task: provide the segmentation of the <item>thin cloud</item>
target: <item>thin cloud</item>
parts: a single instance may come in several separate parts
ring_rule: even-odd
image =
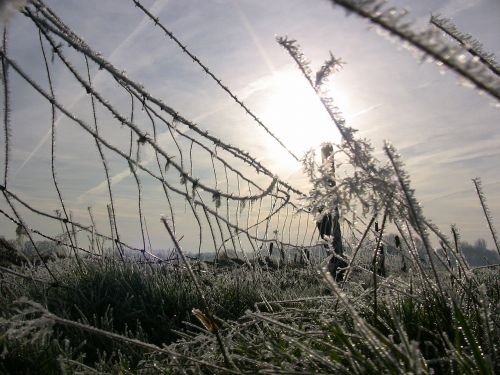
[[[145,15],[142,20],[132,32],[113,50],[108,59],[109,61],[113,61],[113,58],[125,47],[140,33],[149,25],[149,18]],[[42,138],[16,171],[13,174],[14,179],[21,171],[32,159],[51,136],[52,128],[50,128]],[[157,13],[161,12],[168,4],[168,2],[161,0],[156,0],[154,4],[150,7],[150,12]],[[79,103],[82,98],[86,97],[86,93],[82,90],[74,99],[67,108],[70,111]],[[103,71],[99,71],[94,78],[94,86],[98,85],[100,80],[103,78],[105,73]],[[54,125],[56,129],[60,124],[63,116],[59,116],[56,120]]]
[[[261,42],[253,26],[248,19],[246,15],[243,11],[239,5],[237,1],[233,0],[231,2],[241,20],[244,27],[248,33],[257,49],[259,54],[263,59],[270,72],[273,73],[277,70],[275,67],[264,48],[263,47]]]
[[[82,202],[87,197],[91,195],[101,194],[107,190],[107,180],[105,179],[95,186],[84,192],[79,196],[77,198],[78,202]],[[206,118],[224,110],[225,110],[228,105],[226,104],[202,113],[193,118],[192,121],[196,123]],[[130,168],[125,168],[110,178],[111,186],[114,186],[122,181],[131,175]],[[151,148],[148,148],[149,151],[144,160],[140,164],[146,167],[156,160],[156,156]],[[171,137],[170,131],[166,131],[158,135],[158,139],[157,143],[161,145],[164,140]],[[187,127],[183,130],[179,130],[179,133],[186,133],[191,130]],[[178,133],[174,133],[174,138],[180,137]]]
[[[438,201],[445,198],[455,197],[467,195],[471,195],[475,194],[475,192],[474,188],[471,183],[469,188],[453,191],[452,192],[437,196],[434,197],[426,200],[426,203],[434,201]],[[482,182],[483,188],[484,186],[491,187],[500,184],[500,180],[484,182]]]
[[[361,110],[349,116],[346,116],[346,120],[351,120],[355,118],[366,114],[371,112],[376,109],[381,107],[382,105],[380,102],[379,104],[373,105],[364,109]]]
[[[89,195],[96,195],[101,194],[109,189],[107,185],[107,180],[105,180],[100,183],[94,187],[88,190],[78,197],[77,201],[81,203],[84,198]],[[128,167],[110,178],[110,182],[111,186],[113,186],[122,181],[130,175],[130,170]]]
[[[484,1],[482,0],[451,0],[445,5],[438,9],[436,12],[442,14],[447,17],[451,17],[457,14],[474,7]]]

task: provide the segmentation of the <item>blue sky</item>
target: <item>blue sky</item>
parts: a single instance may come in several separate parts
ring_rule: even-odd
[[[156,0],[143,0],[143,4],[252,109],[277,136],[299,155],[325,141],[338,141],[339,137],[287,54],[274,40],[277,35],[296,39],[314,67],[319,67],[330,52],[346,61],[346,66],[332,78],[330,93],[352,127],[371,140],[380,158],[383,141],[388,138],[400,151],[425,214],[444,231],[449,231],[449,224],[458,224],[464,239],[472,241],[481,236],[492,245],[471,180],[480,176],[493,217],[500,221],[500,134],[498,130],[500,114],[490,98],[464,86],[456,76],[431,63],[424,63],[398,43],[381,36],[366,22],[323,0]],[[212,81],[128,0],[47,0],[47,4],[93,48],[166,103],[216,136],[249,152],[281,177],[306,191],[307,184],[299,165],[245,115],[241,109]],[[48,105],[12,72],[12,146],[9,187],[27,200],[47,211],[57,208],[50,172],[50,113]],[[80,221],[88,221],[87,206],[92,206],[99,225],[106,226],[106,185],[92,139],[61,115],[57,130],[57,170],[65,201]],[[500,55],[500,3],[494,0],[458,0],[454,1],[392,1],[393,6],[408,8],[416,25],[425,25],[431,13],[439,13],[452,19],[459,28],[480,40],[488,51]],[[47,88],[37,31],[26,17],[18,15],[9,22],[10,56]],[[131,243],[138,244],[134,184],[126,163],[110,157],[108,161],[112,172],[123,237]],[[56,60],[52,65],[52,76],[57,97],[69,108],[91,123],[89,98]],[[155,247],[161,247],[164,234],[158,222],[159,215],[165,211],[160,189],[145,182],[145,208]],[[124,113],[130,112],[130,101],[111,79],[94,66],[91,71],[94,85]],[[99,112],[103,135],[125,150],[128,140],[127,130],[105,125],[113,119]],[[195,174],[208,182],[212,178],[210,160],[199,158],[194,165]],[[47,231],[60,230],[39,218],[26,216],[30,225]],[[162,131],[159,143],[169,151],[175,147],[167,131]],[[83,61],[65,45],[64,50],[80,69]],[[14,230],[3,218],[1,234],[11,237]],[[144,162],[154,166],[153,154],[146,149],[141,157]],[[146,117],[140,110],[140,103],[136,103],[136,122],[143,123]],[[193,247],[193,241],[186,234],[184,246]],[[190,221],[186,219],[182,230],[189,232]],[[184,203],[178,202],[180,222]],[[265,185],[269,182],[260,176],[254,176]]]

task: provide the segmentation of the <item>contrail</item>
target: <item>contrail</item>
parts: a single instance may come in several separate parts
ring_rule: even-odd
[[[77,198],[78,202],[81,202],[87,195],[94,194],[98,194],[102,193],[107,190],[107,180],[104,180],[97,185],[84,192],[79,196]],[[109,178],[110,182],[111,186],[112,186],[120,182],[131,175],[130,168],[126,168]],[[193,122],[198,122],[205,118],[210,116],[226,108],[227,104],[215,108],[208,111],[204,112],[193,118]],[[146,166],[157,159],[154,153],[151,153],[146,159],[139,164]],[[166,131],[158,135],[158,145],[160,142],[160,138],[164,135],[170,136],[170,132]],[[186,133],[191,129],[187,128],[183,130],[179,130],[180,133]],[[174,137],[178,137],[178,134],[174,134]]]
[[[457,1],[449,2],[441,7],[436,13],[439,13],[446,17],[451,17],[455,15],[471,8],[484,1],[482,0],[461,0]]]
[[[236,0],[232,0],[231,2],[241,20],[243,25],[250,36],[260,55],[263,59],[270,72],[274,74],[276,71],[275,67],[262,45],[258,36],[253,27],[239,5]]]
[[[378,104],[371,106],[357,112],[350,116],[346,116],[346,119],[351,120],[354,118],[358,117],[367,113],[382,106],[382,104]]]
[[[147,26],[149,19],[146,15],[143,18],[134,30],[117,46],[109,56],[108,60],[111,61],[115,55],[135,37],[139,33]],[[12,177],[16,176],[32,158],[36,155],[39,150],[51,136],[52,128],[50,128],[15,172]],[[159,13],[166,7],[168,2],[164,0],[156,0],[149,10],[152,12]],[[82,92],[76,96],[67,109],[71,111],[82,98],[86,97],[86,93],[82,90]],[[104,71],[98,71],[94,78],[95,78],[94,85],[97,86],[99,79],[103,77]],[[55,122],[55,127],[56,129],[59,125],[63,116],[59,116]]]
[[[268,56],[259,39],[253,27],[235,0],[233,0],[232,3],[241,20],[243,25],[250,36],[260,55],[263,59],[267,67],[272,74],[275,74],[276,69],[271,60]],[[107,181],[105,180],[94,187],[81,194],[77,199],[80,200],[90,194],[101,193],[107,189]],[[117,184],[130,175],[130,168],[125,168],[110,179],[111,185]],[[211,110],[196,116],[193,121],[197,122],[206,117],[218,112],[226,106],[222,106],[222,107]],[[120,46],[119,49],[138,32],[138,29],[142,28],[146,23],[147,18],[145,18],[134,31]],[[149,155],[151,156],[141,163],[141,164],[145,166],[155,160],[153,155]],[[158,13],[162,9],[153,9],[160,0],[157,0],[151,8],[151,13]],[[50,130],[48,135],[50,135]],[[184,130],[188,131],[189,129]]]
[[[80,202],[82,198],[86,195],[91,194],[101,193],[107,190],[108,186],[107,185],[107,180],[104,180],[99,184],[80,195],[77,199],[78,202]],[[124,179],[130,175],[130,169],[128,168],[123,170],[119,173],[111,177],[110,178],[110,182],[111,186],[122,181]]]

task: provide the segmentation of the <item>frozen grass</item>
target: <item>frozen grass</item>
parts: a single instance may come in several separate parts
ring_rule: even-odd
[[[152,270],[149,266],[109,261],[102,262],[86,261],[84,274],[69,260],[58,260],[59,265],[54,265],[60,274],[60,280],[64,287],[55,287],[26,280],[21,282],[17,276],[6,274],[2,284],[1,302],[3,318],[7,318],[13,314],[13,302],[22,297],[43,304],[49,311],[62,318],[81,322],[105,330],[136,338],[159,346],[171,343],[180,336],[176,332],[191,329],[182,322],[200,325],[191,313],[191,309],[203,306],[191,280],[184,269],[156,267]],[[197,275],[215,316],[226,321],[234,320],[242,316],[247,309],[253,309],[255,303],[267,299],[290,299],[319,294],[325,288],[306,270],[288,269],[272,272],[259,272],[258,277],[240,269],[220,271],[209,269]],[[60,349],[67,338],[76,347],[83,341],[81,330],[57,326],[48,342],[34,344],[20,343],[3,336],[3,344],[8,350],[0,366],[5,371],[24,368],[36,369],[42,358],[56,369],[57,354],[65,354]],[[121,352],[130,364],[137,364],[144,354],[141,350],[98,335],[84,335],[86,341],[77,351],[86,354],[85,363],[92,364],[98,360],[102,352],[113,353]],[[41,269],[36,278],[48,280]],[[37,355],[25,355],[31,351]],[[59,345],[52,342],[55,337]]]
[[[367,282],[353,279],[345,284],[343,290],[327,275],[312,274],[307,270],[285,268],[279,271],[252,272],[231,269],[197,274],[235,369],[227,368],[214,335],[191,314],[191,310],[202,305],[186,270],[154,269],[129,263],[86,263],[87,273],[81,274],[76,266],[62,259],[60,269],[64,269],[63,288],[6,277],[2,282],[2,305],[1,343],[3,351],[0,370],[5,373],[57,373],[95,370],[108,373],[220,373],[220,368],[239,373],[350,373],[458,373],[477,373],[492,374],[499,370],[498,361],[500,286],[498,273],[487,269],[477,270],[463,290],[442,274],[443,293],[405,274],[393,275],[378,281],[378,314],[374,316],[371,296],[372,288]],[[14,303],[22,296],[43,306]]]
[[[470,287],[468,296],[457,296],[450,286],[445,299],[437,290],[432,294],[415,284],[397,291],[388,281],[381,288],[379,299],[379,312],[375,321],[368,292],[359,285],[351,285],[344,294],[331,280],[329,283],[334,292],[332,297],[298,301],[285,301],[259,305],[264,309],[249,312],[236,323],[228,326],[224,334],[237,368],[244,373],[258,370],[262,373],[394,373],[451,373],[494,373],[494,359],[497,355],[498,328],[494,325],[499,313],[490,308],[498,305],[499,280],[497,275],[485,274],[480,277],[484,283],[480,288]],[[172,350],[213,363],[221,363],[213,338],[203,335],[194,335],[171,345]],[[160,368],[171,367],[189,369],[194,373],[209,373],[210,369],[197,366],[179,357],[152,355],[142,366]],[[474,295],[480,300],[477,304],[472,301]]]

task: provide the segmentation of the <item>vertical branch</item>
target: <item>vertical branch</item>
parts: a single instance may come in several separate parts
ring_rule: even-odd
[[[121,244],[115,220],[116,214],[113,195],[111,186],[111,182],[109,170],[101,144],[97,137],[95,137],[95,141],[103,167],[105,174],[110,201],[110,205],[107,206],[109,219],[110,219],[111,234],[113,243],[112,245],[113,251],[116,244],[121,259],[124,260],[123,256],[124,252]],[[95,103],[94,96],[91,92],[90,96],[94,123],[94,127],[96,134],[99,134],[99,129],[98,124]],[[87,75],[89,85],[92,86],[92,82],[90,74],[90,69],[88,60],[87,56],[84,56],[85,61],[86,65]],[[115,232],[116,234],[116,242],[115,239]]]
[[[285,242],[285,229],[288,218],[288,206],[287,209],[285,212],[283,223],[280,232],[282,245],[281,246],[283,249],[284,251],[284,247],[283,243]],[[290,259],[290,255],[287,251],[286,256],[287,254],[287,263],[289,263]]]
[[[482,184],[480,178],[472,179],[479,199],[486,219],[496,248],[499,255],[500,255],[500,248],[495,229],[493,225],[491,215],[488,207],[486,204],[486,198],[482,190]]]
[[[259,230],[260,218],[262,207],[262,199],[263,198],[259,199],[259,203],[257,212],[257,216],[255,226],[255,237],[258,238],[259,236]]]
[[[237,370],[235,365],[230,358],[228,351],[224,344],[218,328],[213,317],[210,306],[203,292],[200,284],[198,280],[184,254],[180,245],[177,240],[176,236],[170,227],[166,218],[162,216],[161,220],[165,227],[170,237],[173,242],[176,249],[188,271],[188,272],[194,283],[196,289],[198,293],[206,315],[211,323],[212,331],[215,334],[226,364],[227,365]]]
[[[229,259],[230,255],[227,250],[226,246],[226,242],[224,239],[224,235],[222,227],[220,223],[220,220],[218,216],[215,216],[215,219],[217,226],[218,227],[221,240],[221,245],[224,250],[224,252],[227,259],[228,257]]]
[[[306,227],[304,231],[304,234],[302,240],[301,246],[304,247],[308,232],[309,232],[309,220],[306,220]]]
[[[458,230],[456,226],[453,225],[451,228],[452,233],[454,242],[455,257],[460,266],[465,276],[467,276],[467,272],[465,271],[470,271],[470,267],[468,263],[460,249],[460,235]],[[460,273],[459,276],[461,277]]]
[[[345,276],[343,281],[342,286],[343,287],[347,281],[351,270],[357,255],[363,243],[373,224],[375,220],[376,216],[373,216],[371,219],[362,235],[361,239],[360,239],[358,244],[349,263],[349,265]]]
[[[94,248],[94,243],[97,248],[99,254],[100,253],[102,260],[104,256],[103,248],[102,248],[99,243],[99,239],[94,234],[98,233],[93,213],[91,208],[89,205],[88,210],[92,226],[92,240],[91,244],[92,248],[91,248],[93,252]]]
[[[302,214],[300,210],[297,210],[296,214],[298,215],[298,223],[297,225],[296,236],[295,242],[298,246],[299,242],[299,235],[301,228]],[[303,244],[300,246],[303,247]]]
[[[203,203],[203,201],[199,192],[195,192],[197,193],[199,198],[202,203],[201,206],[205,215],[209,228],[209,229],[214,246],[214,251],[216,252],[215,257],[215,261],[219,260],[218,259],[219,253],[217,245],[216,239],[212,225],[205,206]]]
[[[193,203],[196,186],[193,185],[192,198],[189,197],[189,192],[187,182],[183,174],[181,177],[181,183],[183,184],[186,195],[185,203],[187,202],[195,218],[199,227],[199,238],[198,251],[199,257],[201,253],[202,239],[202,227],[200,218]],[[167,129],[179,153],[180,163],[182,171],[185,171],[184,166],[184,158],[183,154],[182,149],[174,133],[173,134],[172,126],[165,122],[167,125]],[[190,172],[189,177],[191,177],[193,168],[192,163],[192,144],[191,142],[190,153]],[[157,154],[157,160],[160,171],[161,169],[162,184],[164,184],[165,178],[163,171],[160,165],[159,159]],[[156,139],[156,132],[154,123],[153,118],[147,110],[147,113],[150,118],[152,122]],[[169,199],[169,204],[172,215],[172,225],[175,227],[173,212],[171,204]],[[123,87],[127,89],[131,94],[133,92],[129,88],[125,87],[124,83],[120,83]],[[144,97],[143,106],[147,109],[146,103]],[[176,119],[174,116],[173,123]],[[167,188],[164,188],[165,193]],[[212,233],[213,234],[212,228],[210,228]],[[215,237],[214,239],[214,245],[215,243]],[[217,247],[215,244],[215,250]],[[155,152],[157,153],[156,147]]]
[[[8,36],[6,27],[4,27],[3,34],[2,51],[3,53],[1,58],[2,70],[2,76],[4,100],[4,114],[3,119],[4,125],[5,147],[4,175],[4,185],[7,189],[8,177],[9,162],[10,146],[10,101],[9,82],[8,69],[9,63],[5,57],[7,54],[7,42]]]
[[[73,224],[75,223],[73,219],[72,213],[70,210],[69,215],[69,222],[71,225],[71,233],[73,237],[73,241],[74,241],[76,247],[78,247],[78,243],[77,234],[76,226]]]
[[[372,262],[373,282],[374,286],[373,295],[373,304],[374,321],[377,321],[378,306],[377,293],[377,278],[379,271],[379,262],[378,255],[379,251],[383,251],[381,247],[382,238],[385,227],[387,216],[387,208],[384,213],[381,227],[379,231],[376,246],[374,250]]]
[[[331,244],[333,248],[334,253],[330,260],[328,268],[335,279],[342,279],[344,275],[342,271],[339,273],[339,269],[347,266],[347,263],[342,259],[344,251],[343,252],[342,236],[340,224],[340,215],[338,206],[336,204],[331,210],[325,207],[326,211],[320,223],[320,234],[322,238],[326,235],[332,235],[332,240]],[[322,164],[321,169],[326,177],[326,185],[330,188],[335,188],[336,185],[334,152],[332,144],[328,143],[322,145],[321,151],[322,157]],[[327,228],[329,223],[332,228]]]
[[[216,146],[214,150],[210,155],[211,163],[214,176],[215,184],[215,188],[217,191],[218,187],[218,182],[217,173],[214,161],[214,154],[216,154],[217,150]]]
[[[248,236],[249,236],[250,222],[249,224],[251,211],[253,208],[253,203],[250,199],[247,204],[247,211],[246,222],[245,231],[247,235]],[[248,187],[249,195],[252,195],[252,192],[251,187],[249,182],[247,183]],[[259,253],[255,251],[254,252],[254,256],[255,256]]]
[[[417,274],[424,285],[428,286],[430,291],[434,290],[430,279],[427,274],[423,267],[422,263],[420,260],[417,248],[414,237],[411,230],[410,224],[406,221],[404,222],[406,229],[406,233],[408,233],[409,241],[407,245],[409,249],[409,252],[412,257],[413,262],[419,270]],[[404,234],[400,227],[400,233],[406,242],[406,237],[402,235]],[[397,226],[397,221],[396,224]]]
[[[273,212],[276,206],[278,201],[278,197],[277,196],[275,197],[271,196],[270,199],[270,207],[269,214],[270,216]],[[264,237],[263,237],[266,241],[268,238],[269,231],[269,227],[270,225],[272,220],[271,219],[267,219],[266,222],[264,234]]]
[[[123,85],[123,86],[129,94],[130,95],[131,103],[130,123],[134,124],[134,115],[135,99],[130,89]],[[130,135],[129,154],[129,158],[133,157],[132,156],[133,144],[133,138],[134,132],[133,134],[133,129],[130,129]],[[138,142],[137,153],[137,160],[139,157],[139,144]]]
[[[416,228],[423,242],[433,273],[436,282],[440,292],[443,293],[443,291],[431,252],[431,246],[429,242],[428,235],[423,225],[423,216],[420,208],[413,195],[413,191],[409,188],[408,178],[404,173],[401,166],[401,162],[397,157],[392,147],[386,142],[384,149],[392,165],[406,199],[411,222]]]
[[[56,110],[53,101],[51,104],[51,174],[55,189],[64,214],[63,222],[67,232],[70,245],[81,271],[82,267],[75,245],[77,246],[76,239],[76,235],[71,236],[67,223],[71,221],[65,206],[61,191],[56,177],[55,163],[56,155],[55,157],[56,141]],[[41,32],[39,31],[38,35],[46,72],[50,93],[52,98],[56,98],[53,87],[52,80],[46,54]],[[75,232],[73,226],[73,233]]]
[[[136,184],[138,192],[138,210],[141,232],[142,240],[142,244],[143,246],[141,251],[144,257],[145,257],[146,246],[144,228],[143,223],[142,202],[142,191],[140,181],[136,171],[134,167],[130,161],[129,162],[129,167],[134,177]]]
[[[231,229],[227,221],[226,224],[226,228],[228,232],[229,236],[227,237],[230,237],[222,242],[224,243],[230,240],[233,247],[234,253],[236,258],[239,259],[236,243],[234,239],[234,236]]]
[[[115,245],[117,245],[118,241],[115,237],[115,231],[116,233],[113,212],[111,204],[107,204],[107,209],[110,227],[111,243],[113,254],[114,254],[115,249]],[[124,260],[122,252],[119,249],[118,251],[122,260]]]
[[[230,226],[226,223],[227,228],[229,235],[234,251],[236,258],[239,258],[236,246],[232,232]],[[224,165],[224,169],[226,184],[226,193],[229,197],[230,190],[229,189],[229,179],[228,174],[227,167],[228,166]],[[230,222],[231,218],[230,217],[229,202],[229,198],[226,197],[226,218],[227,222]],[[190,156],[192,159],[191,149],[190,150]],[[192,147],[193,143],[191,143],[191,147]]]
[[[163,181],[165,181],[165,177],[163,169],[161,165],[159,155],[157,149],[154,150],[159,172],[162,179],[162,188],[166,197],[169,208],[171,221],[172,221],[172,226],[175,233],[175,219],[172,205],[169,192],[168,191],[166,185]],[[153,138],[156,144],[157,140],[157,133],[156,124],[153,117],[150,112],[148,108],[144,102],[143,107],[151,122],[153,130]],[[191,173],[192,176],[192,170]]]
[[[288,228],[288,243],[291,243],[291,232],[292,224],[294,220],[295,216],[292,208],[292,213],[290,217],[290,222]],[[289,210],[289,206],[287,204],[287,211]]]
[[[202,258],[201,257],[201,251],[203,236],[203,231],[201,221],[196,210],[197,206],[193,206],[195,207],[192,207],[194,215],[198,225],[198,259]],[[190,175],[193,175],[193,159],[192,155],[194,142],[193,139],[190,144],[189,152],[190,170]],[[195,195],[196,186],[194,186],[193,184],[192,198],[194,201]],[[175,227],[174,222],[172,216],[172,223],[174,231],[175,231]]]
[[[147,224],[146,217],[144,217],[144,225],[147,238],[149,247],[149,252],[152,253],[153,251],[152,245],[151,241]]]

